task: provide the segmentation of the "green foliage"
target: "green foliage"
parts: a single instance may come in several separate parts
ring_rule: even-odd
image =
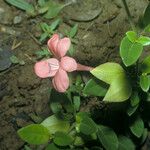
[[[140,68],[142,72],[142,73],[146,74],[150,73],[150,56],[149,56],[145,58],[142,63],[140,67]]]
[[[37,59],[40,59],[46,57],[50,57],[51,55],[50,51],[46,48],[43,49],[35,52],[36,56],[37,54]]]
[[[11,62],[14,64],[26,65],[25,64],[25,62],[14,55],[13,54],[10,58]]]
[[[48,144],[45,150],[61,150],[53,143],[49,144]]]
[[[19,135],[22,139],[30,144],[36,144],[34,145],[44,144],[48,142],[51,136],[49,133],[48,129],[43,126],[44,125],[36,124],[33,124],[29,125],[25,127],[18,130],[18,133]]]
[[[144,131],[144,124],[143,120],[139,117],[135,117],[137,118],[133,118],[132,122],[131,120],[130,128],[131,132],[137,137],[140,138],[142,135]]]
[[[49,117],[44,120],[41,124],[48,129],[50,134],[54,134],[54,133],[59,131],[66,132],[68,131],[70,127],[70,123],[59,118],[54,115],[53,115]]]
[[[90,79],[86,84],[83,90],[83,93],[90,96],[105,96],[105,95],[107,91],[107,87],[105,83],[104,85],[104,83],[99,81],[95,79]]]
[[[16,7],[25,11],[30,15],[35,15],[35,10],[32,4],[29,3],[24,0],[5,0],[6,2]]]
[[[148,92],[150,85],[150,77],[148,75],[142,74],[140,77],[140,86],[144,92]]]
[[[127,33],[126,31],[126,34],[129,40],[133,43],[137,40],[138,36],[136,32],[132,31],[128,31]]]
[[[141,36],[135,41],[138,43],[143,44],[141,45],[146,46],[150,45],[150,38],[145,36]]]
[[[133,65],[139,58],[143,50],[143,47],[141,43],[137,43],[137,42],[132,43],[128,38],[127,36],[125,37],[124,37],[121,43],[120,48],[120,55],[124,64],[127,66]]]
[[[100,125],[99,124],[98,129],[97,135],[99,140],[102,144],[105,149],[108,150],[118,150],[119,143],[118,140],[117,136],[114,131],[110,128],[105,126]]]
[[[71,31],[67,31],[65,32],[68,37],[70,38],[74,38],[78,31],[78,24],[76,24],[69,30]]]
[[[91,72],[94,76],[103,81],[109,84],[110,84],[110,86],[107,93],[106,94],[104,98],[104,101],[109,102],[121,102],[126,100],[130,97],[131,93],[131,87],[129,82],[127,78],[124,70],[119,64],[115,63],[105,63],[93,69]]]
[[[119,149],[117,150],[135,150],[135,146],[131,139],[127,137],[123,136],[119,136],[118,138],[119,142]]]
[[[54,140],[53,138],[55,144],[57,144],[59,146],[67,146],[72,144],[73,142],[73,138],[71,136],[64,132],[56,132],[54,136]]]
[[[80,100],[80,96],[74,96],[73,99],[74,107],[76,111],[79,111],[80,106],[81,102]]]
[[[145,28],[147,26],[150,24],[150,16],[149,18],[150,14],[150,1],[149,4],[146,9],[144,13],[143,20],[142,20]]]

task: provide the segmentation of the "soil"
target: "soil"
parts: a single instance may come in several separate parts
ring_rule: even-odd
[[[16,131],[21,127],[31,123],[35,122],[35,116],[44,118],[50,114],[50,111],[48,103],[50,99],[50,92],[49,92],[51,85],[50,79],[41,79],[36,76],[33,69],[36,59],[35,52],[43,47],[34,38],[39,36],[41,32],[39,28],[39,24],[44,21],[50,24],[52,20],[46,20],[39,16],[35,18],[28,18],[24,12],[6,4],[3,0],[0,0],[0,48],[4,49],[8,49],[14,53],[17,57],[25,62],[25,65],[11,65],[11,67],[4,71],[0,72],[0,150],[18,150],[22,149],[25,143],[19,138]],[[101,7],[98,15],[94,17],[90,16],[92,18],[87,18],[83,21],[80,17],[73,16],[76,7],[69,6],[66,10],[62,11],[60,15],[63,19],[63,23],[59,26],[58,32],[63,33],[65,29],[68,29],[70,25],[77,23],[79,24],[79,30],[76,39],[79,42],[75,46],[76,51],[74,56],[78,62],[87,65],[95,66],[107,62],[107,61],[120,62],[119,51],[119,44],[126,31],[130,29],[130,25],[123,6],[120,0],[97,0],[96,3]],[[137,22],[140,16],[143,12],[149,0],[128,0],[128,3],[133,16],[134,21]],[[20,22],[16,24],[13,19],[17,17],[21,18]],[[12,45],[20,43],[19,46],[12,50]],[[145,50],[144,55],[148,55],[148,50]],[[81,11],[81,16],[85,14]],[[80,15],[79,11],[77,15]],[[92,2],[95,3],[95,0]]]

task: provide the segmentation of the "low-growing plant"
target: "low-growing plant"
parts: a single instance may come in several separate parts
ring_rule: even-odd
[[[18,133],[21,138],[28,143],[37,145],[41,144],[45,144],[45,149],[48,150],[73,149],[98,150],[104,149],[109,150],[134,150],[140,146],[145,142],[150,126],[150,78],[150,56],[143,57],[142,53],[145,47],[146,46],[150,45],[150,39],[147,33],[150,32],[150,18],[147,17],[150,10],[150,3],[144,13],[142,29],[138,30],[131,21],[133,29],[132,31],[128,31],[121,41],[120,48],[120,56],[122,60],[122,64],[111,62],[104,63],[95,68],[82,65],[76,62],[74,58],[66,56],[67,51],[71,44],[70,38],[60,38],[58,34],[54,34],[48,42],[48,47],[54,57],[49,59],[43,60],[35,64],[35,73],[42,78],[47,78],[51,77],[54,89],[51,90],[50,105],[53,114],[40,123],[38,124],[32,124],[18,130]],[[92,76],[90,80],[85,83],[81,75],[72,76],[72,71],[88,71]],[[84,104],[89,102],[96,99],[96,104],[89,106]],[[123,0],[126,7],[126,0]],[[89,107],[89,110],[83,109]],[[130,15],[129,10],[126,12]],[[114,111],[114,107],[118,109]]]

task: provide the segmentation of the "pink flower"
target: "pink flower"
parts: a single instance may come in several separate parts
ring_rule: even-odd
[[[64,92],[68,89],[69,85],[69,78],[67,74],[67,72],[71,72],[77,70],[85,71],[89,71],[93,69],[92,67],[85,66],[77,63],[73,58],[66,56],[65,56],[70,47],[71,43],[70,39],[68,38],[62,38],[61,40],[58,34],[54,34],[51,39],[49,39],[48,43],[48,47],[55,57],[56,58],[51,58],[46,60],[42,60],[42,61],[36,63],[34,68],[35,70],[36,75],[40,77],[41,78],[53,77],[52,82],[55,89],[60,92]]]

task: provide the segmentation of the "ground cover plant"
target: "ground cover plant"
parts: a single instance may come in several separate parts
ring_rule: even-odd
[[[75,37],[78,31],[78,25],[74,24],[70,30],[67,30],[63,33],[56,31],[57,27],[61,24],[61,19],[57,19],[50,25],[43,23],[41,25],[42,33],[37,40],[41,44],[47,41],[47,46],[36,52],[37,58],[34,67],[35,74],[44,81],[46,78],[51,79],[52,85],[50,89],[50,100],[49,105],[52,112],[50,116],[43,120],[37,117],[34,122],[36,122],[21,128],[17,132],[20,138],[26,142],[24,149],[28,150],[32,149],[39,149],[41,144],[43,149],[49,150],[70,149],[74,149],[97,150],[101,149],[112,150],[132,150],[140,148],[147,140],[149,130],[150,120],[149,112],[150,104],[150,54],[144,58],[142,54],[146,47],[150,45],[150,39],[149,35],[150,31],[150,20],[149,16],[150,12],[150,3],[146,8],[142,17],[136,25],[134,23],[127,4],[125,0],[122,1],[131,25],[131,29],[125,33],[120,43],[118,52],[121,59],[121,63],[111,62],[107,62],[100,64],[95,67],[80,64],[74,57],[76,50],[74,45],[80,42],[75,40]],[[52,18],[56,17],[62,8],[51,14],[52,9],[50,9],[47,1],[38,1],[38,6],[34,6],[22,1],[5,1],[17,7],[26,11],[29,16],[33,16],[41,14],[47,18],[51,18],[46,16],[53,14]],[[42,13],[36,12],[38,7],[43,10]],[[22,2],[28,7],[23,7]],[[39,145],[33,148],[32,145]],[[86,109],[89,104],[90,106]]]

